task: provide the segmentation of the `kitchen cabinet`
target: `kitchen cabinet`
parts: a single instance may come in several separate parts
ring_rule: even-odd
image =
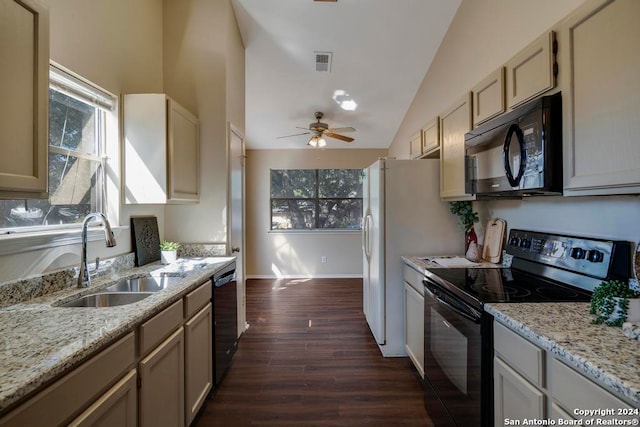
[[[438,158],[439,156],[440,143],[439,122],[439,117],[436,117],[423,126],[421,130],[422,136],[422,153],[425,158]]]
[[[555,61],[556,53],[555,33],[552,31],[538,38],[506,63],[506,100],[508,108],[513,108],[524,103],[540,94],[553,88],[556,84],[556,65]]]
[[[496,357],[494,360],[494,424],[496,427],[505,425],[504,420],[507,419],[517,420],[530,419],[545,419],[545,394],[532,385],[524,378],[500,359]]]
[[[164,341],[139,363],[140,382],[139,399],[140,427],[181,427],[185,426],[184,397],[184,329],[181,327]]]
[[[49,36],[49,17],[47,8],[32,0],[10,1],[0,1],[0,49],[2,60],[0,68],[0,85],[3,96],[0,100],[0,128],[3,136],[0,140],[0,150],[3,154],[0,158],[0,199],[35,198],[47,198],[48,150],[48,136]]]
[[[446,111],[440,115],[440,140],[441,144],[440,163],[440,195],[442,199],[450,201],[463,200],[472,200],[476,198],[465,191],[465,134],[471,130],[472,126],[471,108],[472,102],[471,91],[455,103]]]
[[[417,132],[417,133],[413,135],[410,139],[410,158],[414,159],[419,158],[422,154],[422,139],[421,132]]]
[[[213,313],[211,299],[212,285],[211,280],[185,297],[185,310],[189,318],[192,312],[201,309],[185,323],[185,397],[186,425],[190,424],[207,397],[213,385],[213,345],[212,341],[213,335]]]
[[[473,122],[475,127],[498,115],[502,114],[505,110],[504,72],[504,68],[502,67],[492,73],[479,83],[472,88]]]
[[[586,2],[561,23],[560,38],[562,49],[570,53],[561,56],[561,74],[563,93],[563,114],[564,196],[640,193],[640,119],[640,91],[638,43],[640,39],[640,27],[637,23],[640,12],[640,2],[633,0],[592,0]]]
[[[124,96],[124,163],[123,196],[126,204],[136,204],[195,203],[199,201],[200,184],[199,135],[199,121],[194,115],[165,94],[129,94]]]
[[[422,378],[424,378],[424,285],[422,284],[423,274],[404,264],[403,266],[404,296],[405,316],[404,320],[405,348],[416,369]]]
[[[102,413],[113,419],[130,420],[134,409],[130,405],[131,399],[135,399],[135,389],[127,390],[128,382],[135,359],[135,343],[134,334],[130,333],[67,374],[8,414],[0,420],[0,427],[59,425],[66,424],[89,405],[94,404],[75,421],[80,425],[91,425],[95,414]],[[119,383],[109,388],[127,373],[123,379],[125,386]],[[106,426],[111,424],[96,424]]]
[[[137,374],[135,369],[128,372],[128,374],[78,417],[68,425],[70,427],[137,427]]]

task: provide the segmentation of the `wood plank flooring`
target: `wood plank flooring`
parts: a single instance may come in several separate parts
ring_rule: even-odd
[[[243,334],[231,367],[213,399],[208,401],[194,424],[199,427],[226,426],[433,426],[424,408],[421,380],[408,358],[383,358],[373,339],[362,312],[362,279],[301,279],[297,280],[247,280],[247,318],[250,328]]]

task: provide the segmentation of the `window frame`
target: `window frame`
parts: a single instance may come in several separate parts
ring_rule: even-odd
[[[269,202],[270,218],[269,233],[306,233],[310,232],[317,233],[360,233],[362,229],[362,220],[357,228],[322,228],[317,226],[320,224],[320,206],[322,201],[331,200],[343,201],[347,200],[351,201],[356,200],[360,200],[362,205],[364,202],[364,197],[320,197],[320,171],[325,170],[355,170],[362,171],[362,168],[308,168],[304,169],[284,168],[269,168]],[[312,201],[315,207],[314,220],[315,227],[309,228],[293,228],[287,229],[273,228],[273,204],[274,200],[281,201]],[[273,171],[281,171],[283,170],[289,171],[294,170],[310,170],[314,171],[315,177],[314,193],[313,197],[278,197],[274,198],[272,194],[272,175]]]
[[[119,207],[119,194],[111,194],[111,198],[106,198],[113,190],[112,178],[108,176],[114,170],[118,172],[118,160],[109,165],[118,155],[113,148],[119,149],[118,115],[119,101],[118,97],[58,64],[50,60],[48,90],[52,89],[99,108],[96,118],[96,139],[99,140],[98,153],[90,154],[53,146],[47,140],[47,173],[49,173],[49,153],[69,154],[73,157],[98,162],[96,178],[99,182],[96,197],[96,210],[105,213],[113,225],[112,229],[117,238],[122,227],[118,227]],[[0,229],[0,255],[6,255],[80,243],[81,222],[74,223],[27,226]],[[88,240],[92,241],[102,239],[102,225],[89,228]],[[114,138],[118,141],[110,141]]]

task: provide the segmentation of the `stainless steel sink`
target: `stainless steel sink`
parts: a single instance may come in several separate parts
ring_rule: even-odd
[[[148,275],[140,277],[121,279],[114,284],[106,288],[105,292],[141,292],[148,293],[157,292],[171,285],[179,282],[183,276],[169,275],[162,275],[158,276],[154,275]]]
[[[150,296],[150,293],[135,293],[131,292],[125,293],[119,293],[113,292],[111,293],[101,293],[86,295],[75,299],[59,306],[62,307],[110,307],[131,304],[142,300]]]

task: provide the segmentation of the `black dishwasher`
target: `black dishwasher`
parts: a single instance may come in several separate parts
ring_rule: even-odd
[[[215,373],[215,386],[219,385],[230,364],[232,358],[237,348],[237,295],[236,264],[235,260],[215,273],[213,277],[213,291],[212,300],[214,325],[213,354],[213,362]]]

